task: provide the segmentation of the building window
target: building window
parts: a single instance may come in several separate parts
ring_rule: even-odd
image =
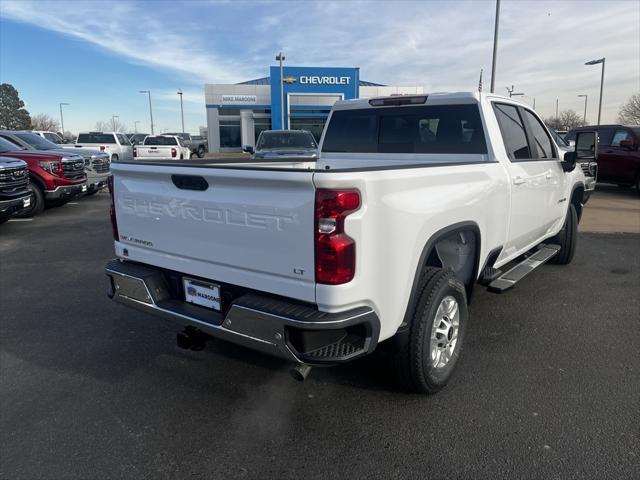
[[[254,129],[255,141],[257,142],[258,137],[262,131],[267,130],[271,130],[272,127],[270,118],[254,118]]]
[[[315,139],[319,143],[324,127],[327,117],[305,117],[303,118],[295,117],[290,119],[290,128],[294,130],[305,130],[311,132]]]
[[[218,108],[218,111],[219,115],[224,116],[236,116],[240,115],[240,108],[230,108],[220,107],[222,108]]]
[[[241,148],[241,137],[240,120],[224,120],[220,119],[220,148]]]

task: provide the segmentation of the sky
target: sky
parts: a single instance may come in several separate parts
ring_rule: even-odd
[[[234,83],[266,76],[280,49],[286,54],[286,64],[300,66],[360,67],[361,79],[391,85],[421,85],[429,92],[477,90],[480,69],[484,69],[484,90],[489,91],[496,0],[384,2],[332,1],[116,1],[27,1],[0,0],[0,82],[14,84],[31,115],[45,113],[59,119],[59,102],[70,103],[64,107],[65,129],[74,132],[94,129],[97,121],[109,121],[114,114],[133,132],[136,120],[138,131],[149,132],[148,99],[139,90],[151,90],[156,131],[180,131],[179,88],[184,92],[185,130],[195,134],[206,122],[204,83]],[[587,121],[596,122],[601,66],[584,66],[584,62],[606,56],[602,122],[615,122],[619,108],[632,94],[640,92],[640,0],[576,1],[543,1],[503,0],[501,4],[495,92],[503,94],[512,84],[525,102],[536,103],[536,110],[545,117],[555,114],[557,98],[560,111],[568,108],[583,114],[584,100],[576,95],[588,94]]]

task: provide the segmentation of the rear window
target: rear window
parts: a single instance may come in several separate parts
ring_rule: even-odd
[[[326,131],[323,146],[323,152],[365,153],[425,153],[448,154],[487,154],[487,147],[477,104],[384,108],[376,108],[352,110],[338,110],[333,112]]]
[[[82,133],[78,135],[77,143],[82,144],[82,143],[105,144],[115,144],[116,142],[113,134],[95,133]]]
[[[176,139],[172,137],[166,137],[158,136],[152,137],[150,136],[145,139],[144,144],[145,145],[158,146],[162,146],[177,145]]]
[[[307,132],[284,131],[270,132],[263,131],[261,135],[256,149],[304,148],[316,148],[316,143],[312,134]]]
[[[46,132],[43,134],[46,139],[56,144],[60,144],[64,143],[62,139],[57,135],[53,133]]]

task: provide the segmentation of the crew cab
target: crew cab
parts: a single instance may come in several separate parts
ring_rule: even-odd
[[[637,191],[640,195],[640,126],[628,126],[616,124],[604,125],[582,127],[571,130],[566,136],[566,140],[574,143],[577,133],[587,130],[595,130],[599,137],[598,174],[598,181],[617,184],[622,187],[629,187],[636,186]]]
[[[315,160],[317,157],[317,146],[316,141],[311,132],[303,130],[264,130],[260,134],[256,143],[255,151],[251,145],[243,146],[243,151],[251,154],[253,160],[265,160],[263,161],[277,160],[283,157],[295,157],[299,160]]]
[[[22,212],[31,205],[32,194],[29,185],[29,177],[27,164],[23,160],[0,156],[0,224],[6,222],[13,216]]]
[[[205,138],[192,136],[188,133],[178,133],[174,132],[172,133],[166,133],[166,135],[176,136],[180,138],[184,146],[188,147],[192,153],[196,154],[199,158],[203,158],[208,149],[208,143]]]
[[[131,144],[124,134],[113,132],[87,132],[79,134],[75,144],[69,145],[61,145],[62,148],[69,149],[87,148],[107,152],[110,156],[110,161],[115,162],[121,160],[131,160],[133,157],[133,148]]]
[[[110,163],[109,154],[97,150],[83,149],[74,149],[74,153],[82,156],[84,160],[84,168],[87,179],[87,184],[86,195],[92,195],[107,187],[107,179],[110,174]],[[42,136],[30,131],[20,131],[0,130],[0,137],[10,141],[28,150],[46,151],[63,155],[68,155],[69,151],[61,148],[61,145],[56,144]]]
[[[174,135],[146,136],[141,145],[134,146],[133,155],[137,160],[164,159],[177,159],[181,160],[190,158],[191,152],[189,148],[183,145],[181,139]]]
[[[436,392],[448,382],[459,359],[469,317],[469,302],[479,283],[495,293],[506,292],[543,263],[569,264],[574,256],[585,178],[575,161],[597,155],[595,132],[580,132],[576,150],[560,157],[558,148],[538,115],[523,103],[502,96],[474,93],[450,93],[337,101],[327,119],[316,161],[285,157],[278,161],[234,163],[198,162],[119,163],[113,167],[111,217],[117,257],[105,266],[112,300],[186,327],[178,336],[178,346],[199,350],[210,336],[228,340],[293,362],[293,376],[304,379],[313,365],[338,365],[377,351],[389,357],[401,383],[415,392]]]
[[[0,137],[0,156],[23,160],[28,166],[30,184],[33,196],[29,206],[24,211],[19,213],[18,217],[30,217],[41,212],[47,206],[59,206],[87,191],[86,176],[84,169],[84,161],[82,157],[71,152],[63,154],[51,152],[28,150]]]

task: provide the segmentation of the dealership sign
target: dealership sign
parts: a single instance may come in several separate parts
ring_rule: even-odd
[[[300,76],[300,84],[328,85],[346,85],[350,84],[351,77],[347,76]]]
[[[257,95],[221,95],[221,104],[257,104]]]

